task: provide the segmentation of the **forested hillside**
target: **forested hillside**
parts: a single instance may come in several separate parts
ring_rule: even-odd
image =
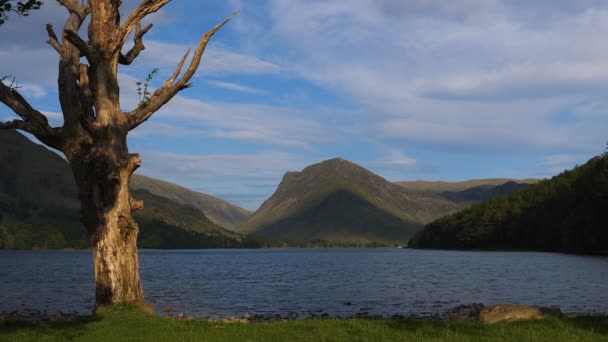
[[[467,209],[432,222],[410,240],[410,246],[416,248],[474,249],[496,248],[501,249],[531,249],[551,251],[578,252],[608,252],[608,156],[605,154],[589,160],[586,164],[507,195],[484,202]]]

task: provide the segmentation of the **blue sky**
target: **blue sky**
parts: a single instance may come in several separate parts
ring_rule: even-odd
[[[404,0],[241,0],[203,1],[175,0],[148,20],[156,25],[145,37],[146,49],[132,66],[120,68],[122,106],[127,111],[138,103],[135,81],[144,79],[154,67],[161,70],[152,83],[152,88],[163,82],[187,49],[195,46],[201,35],[236,10],[242,11],[212,39],[191,89],[184,91],[150,120],[129,135],[130,150],[142,154],[143,164],[140,173],[163,179],[226,199],[253,211],[274,192],[283,174],[337,156],[360,164],[390,180],[462,180],[474,178],[508,177],[512,178],[549,177],[603,152],[608,134],[608,1]],[[66,17],[65,10],[48,0],[43,9],[26,18],[12,17],[0,31],[2,45],[0,74],[15,74],[25,96],[56,125],[61,125],[56,86],[56,53],[46,43],[45,23],[51,22],[58,31]],[[15,117],[8,109],[0,107],[0,121]],[[139,2],[126,0],[123,16]]]

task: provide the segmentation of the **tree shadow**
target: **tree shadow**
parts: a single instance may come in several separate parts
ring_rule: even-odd
[[[83,316],[74,319],[66,320],[49,321],[33,322],[25,320],[12,320],[0,321],[0,337],[3,335],[8,335],[16,333],[35,336],[36,335],[61,337],[63,339],[71,340],[84,335],[89,324],[100,321],[102,319],[97,316]]]
[[[425,336],[439,338],[445,335],[446,331],[477,339],[481,339],[493,336],[499,331],[504,329],[511,325],[516,330],[525,331],[526,325],[544,324],[540,322],[532,320],[524,321],[499,323],[495,325],[487,325],[481,324],[477,321],[447,321],[427,319],[419,319],[406,318],[387,320],[385,324],[388,328],[398,330],[424,334]],[[549,318],[545,325],[550,326],[555,325],[558,330],[560,325],[569,327],[568,329],[583,331],[604,335],[608,335],[608,316],[578,316],[580,317]]]
[[[481,340],[489,335],[487,329],[482,325],[474,321],[453,321],[433,319],[423,319],[404,318],[400,319],[395,319],[387,320],[386,323],[388,327],[395,330],[406,331],[423,334],[426,337],[439,339],[445,337],[446,331],[449,331],[458,334]]]
[[[568,319],[567,320],[568,324],[579,329],[592,331],[597,332],[603,335],[608,335],[608,316],[580,316]]]

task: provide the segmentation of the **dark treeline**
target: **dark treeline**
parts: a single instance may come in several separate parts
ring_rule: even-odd
[[[348,241],[326,240],[320,239],[302,240],[280,239],[275,239],[259,236],[254,236],[253,238],[260,243],[261,247],[268,248],[376,248],[397,247],[402,246],[394,243],[374,242],[358,242]]]
[[[0,203],[0,249],[15,249],[19,250],[42,249],[61,249],[68,248],[81,249],[88,248],[86,237],[86,231],[78,221],[78,216],[77,212],[60,207],[41,209],[36,202],[22,200],[15,203]],[[246,237],[234,237],[206,234],[187,230],[156,220],[139,219],[140,233],[138,239],[139,248],[158,249],[189,249],[212,248],[258,248],[263,246],[259,241]]]
[[[157,220],[144,220],[138,223],[141,231],[138,240],[138,247],[149,249],[195,249],[228,248],[259,248],[263,246],[261,242],[248,237],[243,237],[235,238],[222,235],[209,235],[177,228]]]
[[[608,157],[606,153],[590,160],[584,165],[562,173],[552,178],[505,196],[493,199],[476,205],[466,210],[444,217],[429,224],[411,239],[410,246],[416,248],[465,249],[529,249],[551,251],[592,253],[608,251]]]
[[[22,250],[37,249],[87,248],[86,231],[79,222],[78,211],[60,206],[42,206],[36,201],[21,198],[16,201],[0,201],[0,249],[18,249]]]

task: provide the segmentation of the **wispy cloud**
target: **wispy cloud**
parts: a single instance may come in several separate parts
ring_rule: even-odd
[[[228,82],[214,80],[206,82],[216,87],[235,91],[248,93],[253,94],[268,94],[269,92],[265,90],[254,88],[247,86],[239,84]]]
[[[286,107],[278,107],[269,105],[253,104],[210,103],[178,96],[156,115],[160,118],[185,120],[192,127],[200,127],[209,131],[214,135],[218,137],[277,146],[297,148],[308,150],[314,149],[315,144],[331,142],[331,136],[324,126],[312,119],[308,119],[302,112]]]
[[[244,74],[256,75],[269,74],[276,74],[280,72],[280,67],[268,61],[263,60],[251,55],[232,51],[217,44],[212,43],[205,51],[198,73],[207,75]],[[153,68],[159,68],[168,74],[170,74],[188,49],[192,49],[197,46],[197,41],[190,44],[178,44],[151,40],[146,42],[146,49],[139,58],[138,63],[138,70],[150,70]]]
[[[405,155],[400,151],[392,149],[389,149],[385,154],[383,158],[378,160],[373,161],[373,164],[380,166],[400,167],[405,168],[415,167],[418,163],[416,159]]]
[[[520,151],[523,144],[530,146],[530,151],[549,150],[589,151],[592,146],[601,142],[605,134],[596,128],[608,125],[605,106],[588,106],[582,109],[586,118],[574,117],[568,126],[561,125],[554,115],[573,111],[582,103],[601,103],[608,86],[608,46],[602,39],[608,32],[608,8],[605,3],[595,1],[580,3],[559,1],[556,6],[547,2],[519,3],[504,1],[431,1],[353,0],[303,1],[269,0],[272,28],[283,44],[290,47],[289,61],[293,72],[329,90],[338,92],[365,106],[378,125],[366,135],[385,142],[387,138],[419,145],[435,145],[493,151]],[[529,13],[544,13],[532,21]],[[318,39],[321,35],[332,39]]]
[[[148,122],[135,130],[129,133],[130,137],[138,138],[151,137],[181,137],[193,135],[205,135],[209,133],[202,129],[192,129],[178,125],[174,124],[161,123],[157,122]]]
[[[570,164],[574,163],[579,159],[574,156],[565,154],[556,154],[558,155],[553,155],[545,157],[539,164],[540,165],[546,166],[557,165]]]

